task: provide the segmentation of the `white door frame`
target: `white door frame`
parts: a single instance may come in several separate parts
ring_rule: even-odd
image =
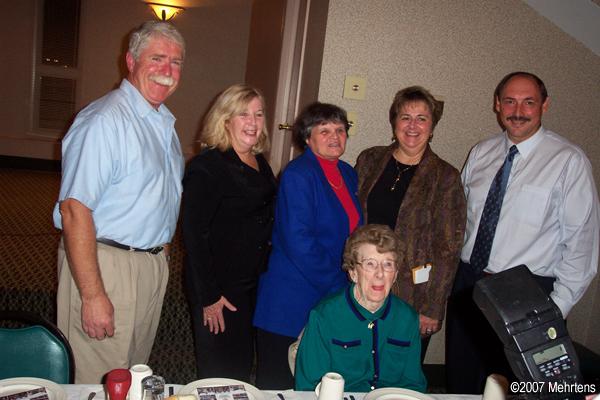
[[[306,25],[308,20],[309,10],[311,0],[287,0],[285,15],[283,39],[274,114],[270,131],[272,143],[270,155],[270,164],[275,174],[279,173],[291,159],[293,155],[292,137],[291,130],[278,128],[281,123],[291,125],[298,112],[304,54],[304,48],[306,41]]]

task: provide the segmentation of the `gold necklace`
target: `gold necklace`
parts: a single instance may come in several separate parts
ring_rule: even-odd
[[[334,185],[327,177],[327,180],[330,185],[334,190],[338,190],[342,188],[344,182],[342,177],[339,184],[340,185]]]
[[[400,170],[400,164],[397,160],[396,162],[396,171],[398,171],[398,174],[396,175],[396,179],[394,179],[394,182],[390,188],[390,192],[392,192],[396,190],[396,186],[400,180],[401,175],[404,173],[413,167],[414,167],[414,165],[410,165],[407,167]]]
[[[401,170],[400,169],[400,162],[396,156],[397,152],[399,157],[403,154],[402,150],[399,146],[392,155],[396,164],[396,172],[397,170],[396,178],[390,187],[390,192],[396,191],[396,186],[400,180],[401,175],[413,167],[416,167],[419,163],[423,154],[418,154],[413,157],[404,156],[408,157],[409,163],[416,161],[415,163]]]
[[[397,175],[390,189],[391,192],[395,191],[397,183],[398,183],[403,173],[407,171],[416,165],[410,165],[400,170],[400,163],[396,160],[395,160],[397,172]]]

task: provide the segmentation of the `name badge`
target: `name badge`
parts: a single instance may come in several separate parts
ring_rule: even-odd
[[[426,264],[412,268],[412,274],[413,282],[415,285],[427,282],[429,279],[430,272],[433,266],[429,263]]]

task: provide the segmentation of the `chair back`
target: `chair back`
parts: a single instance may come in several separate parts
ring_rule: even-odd
[[[290,345],[288,349],[288,363],[292,376],[296,375],[295,374],[295,366],[299,345],[303,336],[304,328],[303,328],[300,333],[297,340]]]
[[[71,348],[67,340],[60,330],[55,325],[33,313],[16,311],[0,311],[0,321],[10,320],[31,326],[15,328],[0,328],[0,372],[0,379],[16,377],[36,377],[50,380],[60,384],[73,383],[75,366]]]

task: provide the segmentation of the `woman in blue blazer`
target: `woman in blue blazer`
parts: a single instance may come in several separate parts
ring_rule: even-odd
[[[260,389],[278,389],[293,388],[294,381],[288,367],[287,352],[289,345],[295,341],[306,323],[311,309],[325,296],[335,292],[347,284],[347,277],[341,267],[343,250],[346,239],[353,230],[362,223],[360,205],[356,196],[358,180],[354,168],[338,158],[344,153],[349,125],[345,111],[333,104],[312,103],[304,109],[294,123],[293,132],[296,142],[306,149],[304,153],[288,165],[282,175],[277,196],[271,253],[267,271],[260,276],[254,322],[257,329],[257,361],[256,384]]]

